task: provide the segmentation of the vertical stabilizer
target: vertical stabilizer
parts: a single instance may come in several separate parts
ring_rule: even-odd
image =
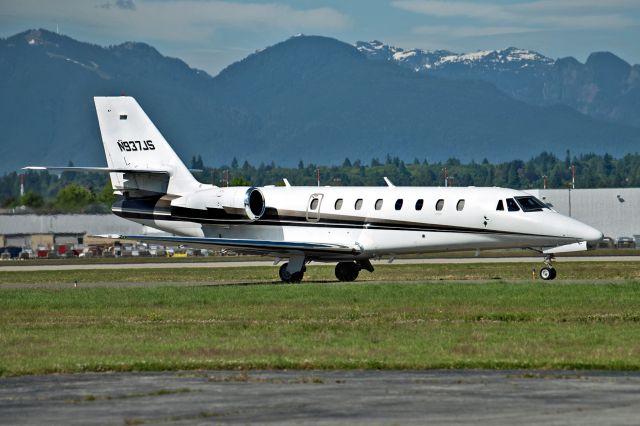
[[[125,191],[129,188],[145,191],[158,192],[157,180],[152,176],[144,177],[144,170],[167,170],[169,178],[164,191],[170,195],[180,196],[197,189],[199,184],[142,109],[135,99],[131,97],[122,96],[120,97],[98,97],[94,98],[105,154],[109,168],[120,169],[130,169],[139,171],[135,174],[119,173],[110,173],[111,179],[114,190]]]

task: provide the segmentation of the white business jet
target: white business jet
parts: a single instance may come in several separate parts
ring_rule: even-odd
[[[434,252],[474,249],[530,248],[543,254],[545,266],[540,269],[540,278],[552,280],[557,274],[551,263],[555,253],[586,250],[587,244],[602,240],[603,234],[592,227],[558,213],[531,195],[521,191],[503,188],[455,187],[395,187],[387,178],[385,187],[293,187],[284,179],[285,186],[245,187],[221,187],[197,182],[133,97],[94,97],[108,167],[29,167],[25,169],[50,169],[109,173],[114,193],[121,196],[111,209],[116,215],[170,233],[174,236],[118,235],[111,237],[201,248],[220,248],[235,252],[265,255],[289,260],[280,267],[279,277],[286,282],[301,282],[308,262],[336,262],[335,275],[339,281],[354,281],[362,269],[373,272],[372,259],[407,253]]]

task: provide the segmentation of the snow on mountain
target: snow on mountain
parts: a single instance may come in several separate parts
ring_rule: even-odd
[[[401,48],[384,44],[377,40],[369,42],[357,42],[355,46],[362,53],[366,55],[369,59],[394,61],[401,65],[416,71],[424,71],[444,69],[452,65],[463,66],[471,68],[479,67],[484,68],[492,68],[496,70],[507,68],[511,70],[515,68],[542,67],[552,66],[555,61],[536,52],[512,47],[500,50],[486,50],[460,54],[444,50],[431,51],[419,49],[405,50]]]

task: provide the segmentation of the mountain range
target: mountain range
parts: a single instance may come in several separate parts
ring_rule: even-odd
[[[637,88],[628,89],[639,66],[632,66],[626,78],[620,59],[610,54],[593,54],[585,65],[571,59],[555,60],[519,49],[458,55],[448,52],[405,51],[376,42],[349,44],[322,36],[297,36],[266,48],[230,65],[215,77],[189,66],[179,59],[165,57],[148,44],[131,42],[105,48],[43,30],[29,30],[0,41],[0,126],[2,133],[0,171],[6,172],[27,165],[101,165],[105,164],[92,96],[133,95],[186,163],[193,155],[200,155],[208,165],[230,164],[231,159],[287,165],[299,163],[336,164],[347,158],[366,160],[393,155],[409,161],[416,158],[434,161],[450,158],[499,161],[530,157],[546,150],[562,156],[568,148],[572,153],[607,152],[617,156],[637,151],[640,135],[633,113],[623,113],[637,102]],[[556,68],[571,62],[575,92],[569,91],[568,80],[556,80],[561,100],[553,101],[550,94]],[[587,99],[581,89],[591,85],[595,94]]]
[[[392,62],[421,74],[451,79],[478,80],[489,82],[516,99],[540,106],[559,104],[566,105],[594,118],[640,127],[640,65],[631,65],[610,52],[596,52],[591,54],[583,64],[571,57],[554,60],[537,52],[510,47],[502,50],[490,50],[459,54],[445,50],[429,51],[418,49],[406,50],[377,41],[356,43],[357,49],[371,59]]]

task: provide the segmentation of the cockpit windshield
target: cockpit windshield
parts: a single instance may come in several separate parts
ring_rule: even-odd
[[[524,212],[528,212],[541,211],[548,208],[546,205],[536,198],[532,196],[523,196],[521,197],[514,197]]]

